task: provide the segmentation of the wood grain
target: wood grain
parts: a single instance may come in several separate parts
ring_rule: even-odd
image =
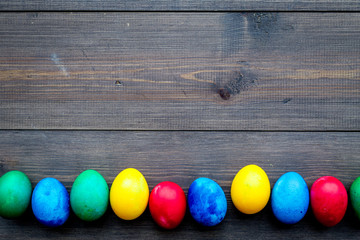
[[[360,48],[359,13],[205,13],[1,13],[0,21],[0,129],[38,129],[199,130],[360,130],[360,69]]]
[[[159,182],[169,180],[178,183],[186,193],[192,181],[199,177],[208,177],[217,181],[224,190],[228,203],[228,212],[223,222],[214,228],[204,228],[195,223],[188,211],[180,227],[172,231],[165,231],[156,226],[148,210],[139,218],[131,222],[119,220],[110,208],[103,218],[93,223],[82,222],[72,213],[64,226],[52,230],[39,224],[30,210],[19,220],[0,219],[0,239],[292,239],[358,239],[360,222],[349,205],[345,218],[336,227],[324,228],[315,219],[310,209],[302,221],[292,226],[284,226],[274,218],[270,204],[258,214],[246,216],[238,212],[230,201],[230,183],[239,169],[248,164],[257,164],[267,172],[272,186],[284,172],[295,171],[303,176],[309,187],[319,176],[332,175],[342,181],[347,189],[360,174],[360,7],[358,0],[204,0],[200,1],[178,0],[137,1],[95,0],[15,0],[0,2],[0,176],[11,170],[21,170],[30,177],[33,187],[44,177],[54,177],[60,180],[70,192],[73,181],[85,169],[95,169],[104,176],[109,186],[120,171],[128,167],[138,168],[147,179],[150,190]]]
[[[0,1],[0,11],[89,11],[255,11],[342,11],[359,11],[360,8],[357,0],[299,0],[295,1],[291,0],[227,0],[203,0],[199,1],[183,0],[176,0],[172,1],[162,0],[148,0],[128,1],[104,0],[100,1],[96,0],[89,0],[85,1],[79,0],[29,0],[25,1],[17,0],[11,1]]]
[[[346,239],[356,239],[358,235],[359,225],[350,206],[344,219],[340,224],[332,228],[323,228],[316,221],[310,210],[302,221],[290,227],[285,226],[277,222],[273,215],[269,204],[262,212],[252,216],[246,216],[237,212],[231,201],[230,194],[231,181],[239,169],[248,164],[258,164],[267,172],[272,186],[281,175],[289,171],[296,171],[302,175],[310,188],[312,183],[319,177],[329,175],[337,177],[348,190],[352,182],[360,173],[360,137],[359,133],[301,132],[296,133],[280,132],[210,132],[94,131],[0,131],[0,175],[14,169],[24,171],[32,181],[33,187],[44,177],[55,177],[63,183],[69,192],[77,175],[89,168],[99,171],[104,177],[110,186],[116,175],[122,170],[128,167],[135,167],[143,173],[148,182],[150,190],[159,182],[169,180],[178,183],[186,193],[192,181],[199,177],[208,177],[218,182],[225,192],[228,202],[228,211],[224,222],[213,228],[204,228],[197,225],[188,213],[184,221],[176,231],[164,231],[156,226],[147,210],[139,219],[130,222],[120,221],[110,209],[100,221],[93,223],[83,223],[72,214],[68,222],[60,229],[50,229],[43,227],[35,220],[30,210],[23,218],[16,220],[0,219],[0,239],[17,238],[97,238],[168,238],[177,239],[204,238],[249,238],[258,239],[301,238],[318,239],[341,238],[346,234]]]

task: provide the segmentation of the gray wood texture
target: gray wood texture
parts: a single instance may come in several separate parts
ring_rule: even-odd
[[[0,176],[11,170],[19,170],[29,175],[33,187],[44,177],[54,177],[60,180],[70,192],[73,181],[85,169],[95,169],[104,176],[109,186],[120,171],[128,167],[134,167],[140,170],[148,181],[150,191],[156,184],[167,180],[176,182],[187,192],[192,181],[199,177],[208,177],[218,182],[225,192],[228,203],[228,211],[223,223],[213,228],[200,227],[187,212],[182,224],[176,230],[166,231],[156,226],[147,209],[141,217],[133,221],[123,221],[116,217],[110,207],[104,217],[94,223],[84,223],[71,213],[69,220],[61,228],[49,229],[37,222],[30,209],[18,220],[0,219],[0,239],[272,239],[358,239],[360,222],[349,204],[344,220],[334,227],[326,229],[317,222],[310,209],[303,220],[293,226],[285,226],[276,220],[269,204],[258,214],[246,216],[238,212],[231,202],[230,189],[232,179],[241,168],[249,164],[257,164],[265,170],[273,187],[278,177],[289,171],[295,171],[303,176],[309,188],[317,178],[327,175],[335,176],[348,188],[360,174],[360,6],[359,0],[232,0],[174,1],[56,0],[0,1]]]
[[[245,130],[320,131],[335,130],[358,131],[360,127],[360,69],[360,13],[273,12],[219,13],[134,13],[103,12],[79,13],[31,13],[0,13],[0,129],[79,129],[128,130]]]
[[[34,218],[31,211],[18,220],[10,220],[0,219],[0,235],[2,239],[17,238],[53,238],[72,239],[85,238],[90,239],[131,238],[212,239],[287,239],[291,238],[308,239],[331,239],[335,238],[358,239],[359,224],[350,205],[342,222],[332,228],[323,228],[315,219],[310,209],[302,221],[292,226],[284,226],[277,221],[272,213],[270,204],[260,213],[250,216],[246,216],[238,212],[231,202],[230,193],[231,181],[239,169],[248,164],[259,164],[267,173],[272,187],[278,178],[287,171],[295,171],[302,175],[310,188],[312,184],[318,177],[329,175],[337,177],[348,190],[352,182],[359,175],[360,153],[360,138],[359,133],[327,132],[236,132],[118,131],[0,131],[0,175],[14,169],[25,171],[34,185],[44,177],[56,177],[65,185],[69,192],[76,176],[86,169],[95,169],[103,175],[110,187],[113,180],[120,171],[128,167],[134,167],[140,170],[147,180],[150,190],[158,183],[167,180],[177,182],[186,193],[192,181],[199,177],[208,177],[218,182],[225,192],[228,203],[228,211],[225,219],[221,224],[213,228],[199,227],[188,213],[178,229],[171,231],[161,230],[153,221],[148,210],[138,219],[130,222],[119,220],[110,208],[103,218],[93,223],[85,223],[79,220],[72,214],[68,222],[63,227],[56,229],[49,229],[41,226]]]
[[[147,0],[129,1],[103,0],[101,1],[95,0],[29,0],[25,1],[20,0],[0,1],[0,11],[90,11],[270,11],[357,11],[360,9],[358,0],[197,0],[193,1],[189,0]]]

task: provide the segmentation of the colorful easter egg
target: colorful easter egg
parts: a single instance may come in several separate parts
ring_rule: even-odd
[[[32,188],[31,183],[28,177],[23,173],[19,171],[9,171],[3,175],[0,179],[0,216],[6,218],[16,218],[20,216],[25,212],[29,205],[31,196]]]
[[[356,214],[359,219],[360,219],[360,177],[359,177],[355,179],[355,180],[352,184],[350,188],[350,189],[349,193],[352,206],[355,211]]]
[[[109,198],[109,189],[107,184],[105,180],[101,174],[94,170],[86,170],[79,175],[74,182],[70,194],[70,201],[71,207],[74,213],[81,219],[87,221],[93,221],[99,219],[106,211],[108,206]]]
[[[220,223],[224,218],[226,214],[227,208],[227,203],[226,198],[224,192],[220,186],[214,181],[208,178],[198,178],[190,185],[187,198],[191,216],[200,224],[206,226],[214,226]]]
[[[145,210],[147,206],[149,197],[149,190],[148,185],[144,176],[137,170],[133,168],[127,168],[118,174],[112,184],[110,191],[110,203],[113,210],[118,217],[125,220],[132,220],[138,218]]]
[[[344,186],[337,178],[330,176],[325,176],[316,180],[313,184],[310,191],[310,196],[311,206],[314,214],[316,218],[319,222],[325,226],[329,227],[333,226],[337,224],[341,221],[345,214],[347,208],[348,200],[347,192]]]
[[[171,229],[175,228],[180,224],[184,217],[186,212],[186,197],[184,192],[180,186],[175,183],[168,181],[163,182],[155,186],[151,192],[149,200],[149,209],[152,217],[157,224],[162,227],[166,229]]]
[[[231,187],[231,197],[234,204],[237,209],[243,213],[248,214],[254,214],[262,210],[266,205],[269,200],[270,196],[270,183],[268,177],[263,169],[256,165],[247,165],[240,170],[236,175],[233,180]]]
[[[31,201],[33,213],[38,221],[46,226],[51,227],[55,227],[63,225],[69,217],[70,209],[69,195],[66,189],[63,184],[54,178],[44,178],[37,184],[33,192]]]
[[[288,172],[283,175],[278,179],[273,188],[271,195],[271,206],[274,214],[277,219],[283,223],[288,224],[293,224],[299,222],[305,215],[308,209],[309,205],[309,191],[306,183],[302,176],[295,172]]]

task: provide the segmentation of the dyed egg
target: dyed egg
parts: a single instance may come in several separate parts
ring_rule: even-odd
[[[231,197],[234,204],[237,209],[243,213],[248,214],[254,214],[262,210],[266,205],[269,200],[270,196],[270,183],[268,177],[263,169],[256,165],[247,165],[240,170],[236,175],[233,180],[231,187]]]
[[[180,224],[183,219],[185,215],[186,209],[186,197],[184,192],[180,186],[173,182],[165,181],[155,186],[150,195],[149,202],[149,209],[152,217],[157,224],[162,227],[166,229],[171,229],[175,228]]]
[[[348,198],[346,190],[343,184],[339,180],[334,177],[330,176],[325,176],[316,180],[313,184],[310,191],[310,196],[311,206],[314,214],[316,218],[319,222],[325,226],[330,227],[335,225],[341,221],[345,214],[347,208]]]
[[[94,170],[86,170],[79,175],[74,182],[70,194],[70,201],[71,207],[76,216],[83,220],[88,221],[93,221],[99,219],[106,211],[108,206],[109,198],[109,189],[107,184],[105,180],[101,174]]]
[[[225,195],[221,187],[214,181],[210,179],[206,178],[198,178],[190,185],[187,198],[191,216],[199,223],[204,226],[214,226],[220,223],[224,218],[226,214],[227,208],[227,203]]]
[[[32,188],[31,183],[28,177],[23,173],[19,171],[11,171],[4,174],[0,179],[0,216],[6,218],[15,218],[21,216],[25,212],[29,205],[31,196]]]
[[[308,209],[309,203],[309,191],[305,181],[302,176],[295,172],[288,172],[283,175],[278,179],[273,188],[271,195],[271,204],[273,212],[276,218],[283,223],[288,224],[293,224],[299,222],[305,215]]]
[[[69,195],[66,189],[63,184],[54,178],[44,178],[37,184],[33,192],[31,201],[33,213],[38,221],[46,226],[51,227],[55,227],[63,225],[69,217],[70,210]]]
[[[358,177],[352,184],[350,188],[350,189],[349,193],[352,206],[355,211],[356,214],[359,219],[360,219],[360,177]]]
[[[149,197],[149,189],[146,180],[142,174],[137,170],[133,168],[127,168],[118,174],[112,184],[110,191],[110,203],[113,210],[118,217],[125,220],[131,220],[135,219],[141,215],[145,210],[147,206]]]

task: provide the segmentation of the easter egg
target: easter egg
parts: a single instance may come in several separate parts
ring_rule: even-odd
[[[31,201],[33,213],[38,221],[46,226],[51,227],[55,227],[63,225],[69,217],[70,210],[69,195],[66,189],[63,184],[54,178],[44,178],[37,184],[33,192]]]
[[[0,216],[6,218],[16,218],[20,216],[25,212],[29,205],[31,196],[32,188],[31,183],[28,177],[23,173],[19,171],[9,171],[3,175],[0,179]]]
[[[224,218],[226,214],[227,208],[227,203],[226,198],[224,192],[220,186],[214,181],[208,178],[198,178],[190,185],[187,198],[191,216],[199,223],[204,226],[214,226],[220,223]]]
[[[299,222],[305,215],[308,209],[309,205],[309,191],[306,183],[302,176],[295,172],[288,172],[283,175],[278,179],[273,188],[271,195],[271,206],[274,214],[277,219],[283,223],[288,224],[293,224]]]
[[[176,228],[180,224],[183,219],[185,215],[186,209],[186,197],[184,192],[180,186],[175,183],[169,181],[165,181],[155,186],[151,192],[149,200],[149,209],[152,217],[157,224],[162,227],[166,229],[171,229]]]
[[[349,193],[352,206],[355,211],[356,214],[359,219],[360,219],[360,177],[359,177],[355,179],[355,180],[352,184],[350,188],[350,189]]]
[[[325,226],[329,227],[333,226],[337,224],[341,221],[345,214],[347,208],[348,200],[347,192],[344,186],[337,178],[330,176],[325,176],[316,180],[313,184],[310,191],[310,196],[311,206],[314,214],[316,218],[319,222]]]
[[[262,210],[266,205],[269,200],[270,196],[270,183],[268,177],[263,169],[256,165],[247,165],[240,170],[235,176],[232,183],[231,188],[231,195],[232,201],[237,209],[243,213],[248,214],[254,214]]]
[[[146,180],[142,174],[137,170],[133,168],[127,168],[121,172],[117,175],[112,184],[110,191],[110,203],[113,210],[118,217],[124,220],[132,220],[138,218],[145,210],[147,206],[149,197],[149,189]]]
[[[83,220],[88,221],[93,221],[99,219],[106,211],[108,206],[109,198],[109,189],[107,184],[105,180],[101,174],[94,170],[86,170],[79,175],[75,180],[72,187],[70,194],[70,204],[72,209],[76,216]]]

